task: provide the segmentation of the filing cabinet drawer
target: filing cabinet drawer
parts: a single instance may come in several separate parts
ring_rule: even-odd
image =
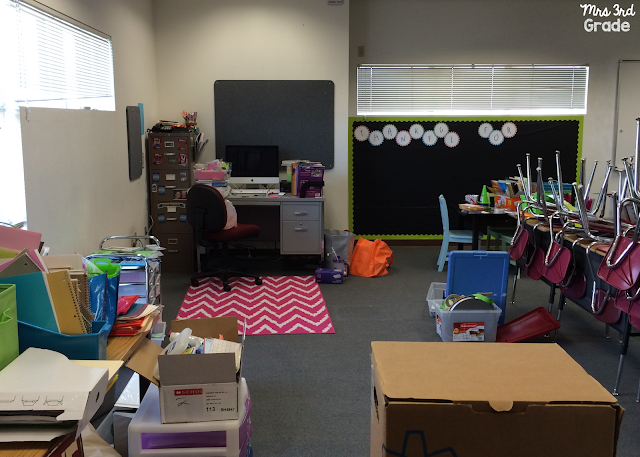
[[[173,202],[178,203],[186,203],[187,194],[189,187],[185,186],[180,187],[176,185],[164,186],[158,186],[152,183],[150,188],[151,190],[151,196],[153,204]]]
[[[150,184],[155,184],[159,187],[162,186],[168,188],[186,188],[190,187],[191,180],[190,171],[179,168],[175,168],[171,169],[164,169],[160,170],[156,169],[152,170],[150,174]]]
[[[164,203],[153,203],[152,211],[153,221],[153,230],[156,235],[159,233],[192,233],[192,227],[187,223],[186,202],[171,201]]]
[[[282,221],[281,246],[281,254],[321,254],[321,244],[320,221]]]
[[[160,241],[161,246],[165,248],[163,251],[162,264],[163,271],[187,271],[191,272],[195,270],[194,265],[194,252],[193,235],[190,233],[168,233],[166,234],[154,234]]]
[[[283,203],[282,208],[282,221],[313,220],[315,221],[320,220],[320,214],[321,204],[311,204],[297,203],[291,204],[287,203]]]

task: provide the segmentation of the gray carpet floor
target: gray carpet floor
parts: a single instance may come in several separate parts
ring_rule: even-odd
[[[394,262],[387,276],[377,278],[348,277],[343,285],[320,285],[335,328],[334,335],[247,336],[243,364],[243,374],[247,381],[253,402],[252,419],[254,430],[252,441],[255,455],[261,457],[369,456],[371,390],[370,341],[441,341],[435,330],[435,320],[429,316],[426,300],[427,291],[431,282],[446,282],[446,272],[437,272],[436,264],[439,248],[394,246]],[[557,341],[585,370],[611,391],[614,384],[620,349],[617,332],[612,331],[610,340],[605,338],[604,325],[578,306],[568,303],[564,311]],[[640,454],[640,405],[635,400],[640,374],[640,342],[632,339],[624,368],[618,401],[626,409],[618,446],[618,457],[634,457]],[[544,283],[522,277],[517,286],[516,305],[507,305],[506,322],[540,306],[547,306],[549,289]],[[168,322],[175,317],[189,285],[189,275],[164,273],[163,280],[164,319]],[[270,265],[258,274],[312,274],[313,268],[293,270]],[[534,341],[549,343],[548,339],[540,337]]]

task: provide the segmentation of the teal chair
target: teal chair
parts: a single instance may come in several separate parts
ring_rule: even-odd
[[[441,249],[438,261],[438,271],[443,271],[445,263],[447,260],[449,243],[463,243],[472,244],[472,230],[449,230],[449,224],[448,209],[444,196],[440,194],[439,199],[441,214],[443,229],[443,237]]]

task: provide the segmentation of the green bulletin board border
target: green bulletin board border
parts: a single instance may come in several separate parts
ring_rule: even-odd
[[[578,121],[578,132],[576,170],[576,175],[579,179],[580,165],[580,160],[582,156],[583,130],[584,116],[542,116],[524,117],[520,116],[470,117],[419,117],[407,116],[397,117],[375,116],[370,117],[360,116],[355,117],[349,117],[348,166],[349,230],[353,232],[354,223],[353,216],[353,122],[360,122],[462,122],[522,121]],[[376,239],[399,240],[441,240],[444,235],[390,235],[380,234],[376,235],[366,234],[355,234],[359,238],[363,238],[372,240]]]

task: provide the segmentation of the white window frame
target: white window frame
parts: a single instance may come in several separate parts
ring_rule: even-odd
[[[589,65],[508,65],[486,64],[432,65],[363,65],[357,67],[357,114],[363,116],[395,115],[399,116],[432,115],[466,116],[481,115],[584,115],[587,111]]]

